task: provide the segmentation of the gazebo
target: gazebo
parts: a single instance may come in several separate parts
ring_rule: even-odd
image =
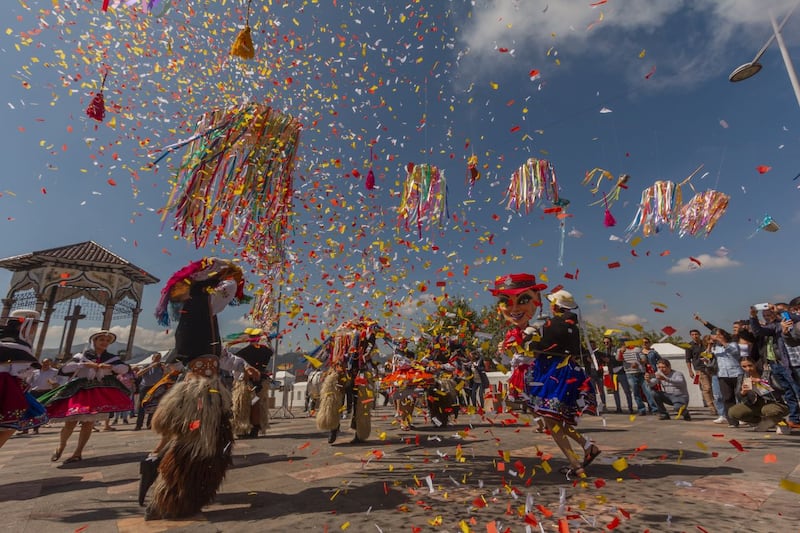
[[[109,329],[113,319],[130,316],[131,322],[126,351],[128,358],[132,352],[136,327],[141,309],[143,289],[145,285],[157,283],[159,279],[92,241],[28,253],[0,260],[0,267],[13,272],[9,290],[2,302],[1,320],[5,320],[13,310],[20,308],[32,308],[41,313],[42,319],[35,348],[36,357],[40,357],[51,320],[61,315],[70,326],[64,330],[69,332],[65,344],[62,336],[62,356],[71,349],[72,337],[78,320],[87,317],[81,311],[93,313],[102,320],[102,329]],[[87,307],[82,309],[76,302]]]

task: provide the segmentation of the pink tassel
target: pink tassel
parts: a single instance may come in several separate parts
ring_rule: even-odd
[[[373,190],[375,187],[375,177],[374,173],[372,169],[371,168],[368,172],[365,185],[367,190]]]
[[[616,221],[609,209],[607,199],[606,193],[604,193],[603,198],[605,206],[605,210],[604,223],[605,227],[612,227],[616,225]]]
[[[616,221],[609,209],[606,209],[605,212],[604,221],[604,225],[607,227],[612,227],[616,225]]]

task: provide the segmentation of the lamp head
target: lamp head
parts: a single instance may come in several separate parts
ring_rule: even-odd
[[[762,69],[762,65],[756,61],[747,63],[740,66],[733,70],[728,79],[732,82],[737,82],[742,81],[751,77],[758,73]]]

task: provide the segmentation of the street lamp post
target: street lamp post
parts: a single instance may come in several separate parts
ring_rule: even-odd
[[[755,56],[753,60],[736,68],[729,76],[730,82],[737,82],[742,81],[751,77],[758,73],[762,68],[759,60],[773,41],[777,41],[791,83],[799,106],[800,104],[800,82],[799,82],[781,32],[785,24],[800,4],[799,1],[784,18],[779,25],[770,9],[769,11],[771,23],[773,28],[773,34]]]

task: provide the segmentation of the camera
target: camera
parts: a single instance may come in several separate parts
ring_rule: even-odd
[[[769,303],[758,303],[753,306],[755,310],[761,311],[769,309]]]

